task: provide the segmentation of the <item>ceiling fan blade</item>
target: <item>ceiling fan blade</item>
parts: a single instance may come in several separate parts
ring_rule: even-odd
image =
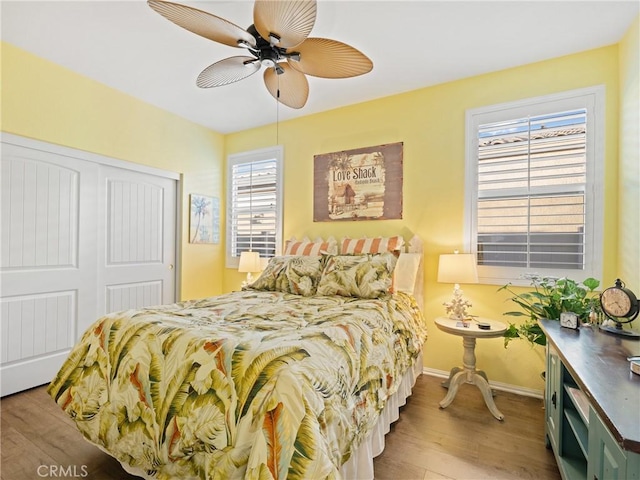
[[[303,73],[291,68],[287,63],[277,64],[285,71],[278,76],[274,68],[268,68],[264,74],[264,81],[267,88],[271,95],[281,103],[295,109],[300,109],[305,105],[308,97],[309,89],[308,81]]]
[[[326,78],[347,78],[365,74],[372,70],[373,64],[369,58],[357,49],[339,41],[323,38],[309,38],[293,49],[300,54],[300,60],[288,59],[289,64],[297,70],[309,75]]]
[[[207,67],[198,75],[196,83],[199,88],[208,88],[226,85],[243,79],[257,72],[261,67],[260,63],[255,57],[241,56],[233,56],[217,62]]]
[[[186,29],[203,37],[229,46],[238,47],[240,42],[245,42],[252,47],[256,47],[256,39],[245,30],[234,24],[224,19],[198,9],[175,3],[158,0],[148,0],[148,5],[155,11],[174,23]]]
[[[316,0],[256,0],[254,7],[254,24],[261,37],[268,41],[272,40],[269,35],[274,34],[279,37],[279,41],[274,44],[281,48],[290,48],[300,44],[307,38],[315,23],[317,8]]]

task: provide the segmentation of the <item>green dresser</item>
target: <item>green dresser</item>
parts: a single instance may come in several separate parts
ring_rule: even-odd
[[[640,480],[640,376],[630,372],[627,357],[640,354],[640,341],[617,336],[588,327],[573,330],[561,328],[558,321],[541,320],[540,324],[548,339],[546,366],[545,406],[547,443],[553,449],[563,480]]]

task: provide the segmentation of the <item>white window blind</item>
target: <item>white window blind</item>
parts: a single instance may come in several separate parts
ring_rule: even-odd
[[[227,267],[235,267],[242,251],[257,251],[263,259],[273,257],[279,251],[281,239],[281,171],[281,149],[252,152],[231,156],[228,165],[228,204],[227,227]]]
[[[587,121],[585,108],[480,125],[478,132],[478,200],[477,249],[479,265],[509,266],[534,268],[584,269],[585,228],[586,146]]]
[[[601,278],[602,266],[604,167],[604,87],[598,86],[469,110],[466,115],[465,230],[464,248],[477,254],[480,283],[501,284],[508,282],[523,284],[522,275],[528,273],[582,279],[589,277]]]

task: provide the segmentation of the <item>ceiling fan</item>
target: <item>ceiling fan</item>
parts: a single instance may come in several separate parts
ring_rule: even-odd
[[[316,20],[317,0],[255,0],[253,13],[254,23],[246,30],[220,17],[192,7],[162,0],[148,0],[149,7],[174,23],[190,31],[213,41],[234,47],[245,49],[250,55],[233,56],[214,63],[203,70],[197,78],[196,85],[202,88],[222,86],[247,78],[265,66],[264,81],[268,91],[278,101],[292,108],[301,109],[307,101],[309,90],[306,75],[328,78],[348,78],[368,73],[373,67],[371,60],[357,49],[339,41],[323,38],[308,38]]]

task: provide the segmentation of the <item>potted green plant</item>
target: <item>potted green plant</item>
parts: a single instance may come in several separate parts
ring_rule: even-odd
[[[523,338],[535,345],[546,345],[546,337],[537,320],[543,318],[555,320],[559,320],[561,312],[572,312],[578,315],[581,322],[588,322],[591,313],[597,314],[600,310],[598,296],[594,290],[601,284],[598,279],[588,278],[581,283],[568,278],[559,278],[534,274],[526,276],[534,288],[531,292],[517,293],[513,290],[511,282],[503,286],[498,291],[506,291],[512,294],[511,300],[520,307],[523,311],[508,311],[504,315],[523,317],[527,317],[524,321],[518,324],[510,323],[505,335],[504,344],[506,348],[510,341],[516,338]]]

